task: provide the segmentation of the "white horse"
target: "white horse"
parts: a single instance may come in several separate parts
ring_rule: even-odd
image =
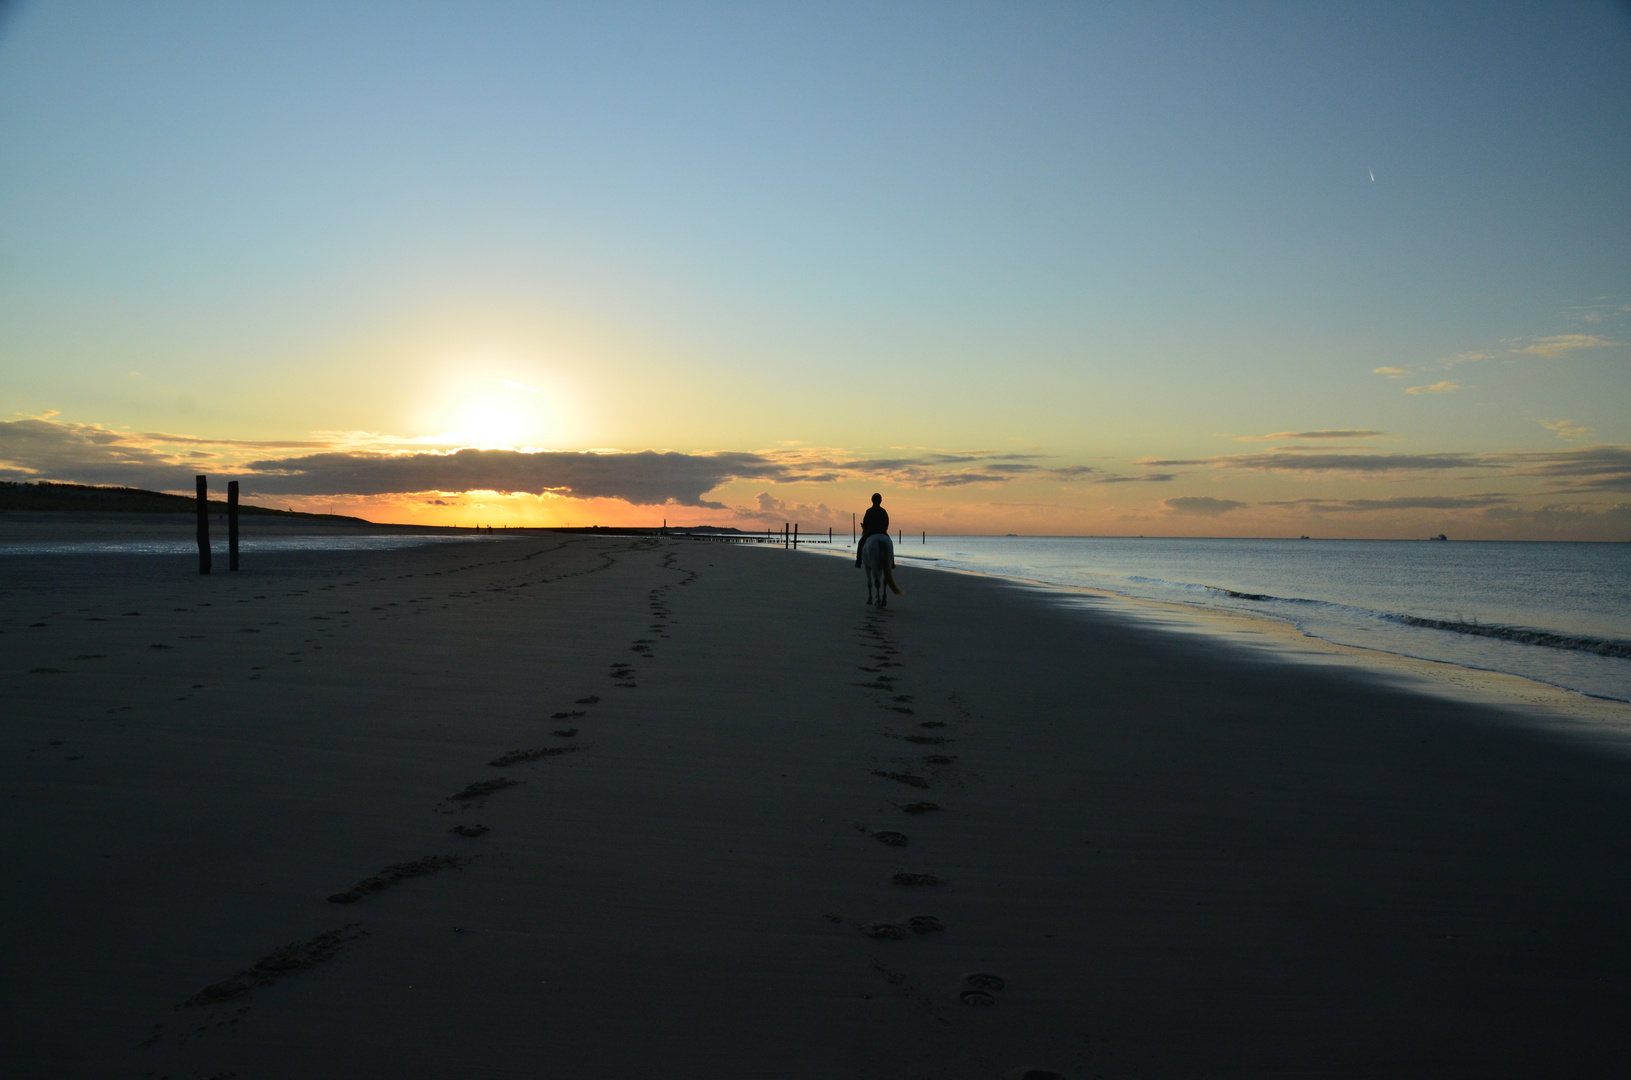
[[[897,596],[903,593],[893,580],[893,544],[888,534],[878,533],[867,538],[862,548],[862,561],[868,587],[868,604],[887,607],[887,597],[885,586]]]

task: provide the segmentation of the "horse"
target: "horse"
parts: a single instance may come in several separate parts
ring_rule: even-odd
[[[903,592],[896,584],[892,576],[893,556],[893,544],[888,534],[878,533],[867,538],[862,548],[862,560],[868,588],[868,605],[887,607],[887,597],[885,586],[898,597]]]

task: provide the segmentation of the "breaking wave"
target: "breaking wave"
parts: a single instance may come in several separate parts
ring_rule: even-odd
[[[1455,620],[1445,620],[1406,615],[1383,615],[1387,619],[1406,625],[1552,648],[1591,653],[1602,656],[1631,659],[1631,641],[1562,634],[1533,628]]]

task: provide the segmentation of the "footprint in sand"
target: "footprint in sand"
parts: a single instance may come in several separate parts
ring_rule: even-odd
[[[925,721],[920,723],[920,727],[928,729],[935,729],[947,726],[946,722],[938,721]]]
[[[860,926],[861,932],[873,938],[881,940],[897,940],[904,939],[907,935],[907,930],[903,927],[896,924],[884,923],[868,923]]]
[[[555,729],[551,734],[558,737],[565,738],[570,738],[574,737],[579,733],[579,729],[575,728]]]
[[[940,886],[944,881],[936,875],[928,873],[902,871],[893,875],[891,879],[893,884],[910,887]]]
[[[932,802],[915,802],[898,806],[903,812],[914,815],[930,812],[938,811],[942,808],[937,804]]]
[[[576,700],[574,704],[584,704],[588,705],[597,704],[601,699],[597,696],[591,695]]]
[[[931,915],[919,915],[908,918],[908,925],[914,933],[924,934],[942,931],[946,928],[940,919]]]
[[[513,764],[522,763],[567,753],[573,751],[575,747],[550,747],[546,748],[512,750],[489,762],[490,766],[503,768]]]
[[[880,831],[871,833],[873,838],[888,846],[897,847],[903,847],[908,845],[908,837],[904,834],[893,831]]]
[[[479,837],[489,831],[488,827],[480,823],[472,825],[458,825],[449,830],[453,834],[469,838]]]
[[[921,777],[907,773],[892,772],[881,770],[872,770],[872,775],[890,779],[913,787],[926,788],[930,786],[927,780]]]
[[[239,997],[255,987],[268,985],[285,976],[313,968],[329,960],[350,943],[367,934],[352,922],[336,930],[321,933],[306,941],[288,944],[257,961],[254,965],[221,982],[206,987],[182,1004],[191,1007],[211,1006]]]
[[[933,765],[948,765],[956,761],[955,757],[939,754],[933,754],[931,755],[925,755],[922,760],[926,763]]]
[[[554,720],[577,718],[586,715],[585,711],[581,710],[564,711],[553,713],[550,718]]]
[[[462,790],[448,797],[448,801],[472,803],[472,805],[505,788],[519,785],[521,781],[501,777],[469,784]]]

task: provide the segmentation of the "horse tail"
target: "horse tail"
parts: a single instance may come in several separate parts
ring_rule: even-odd
[[[884,569],[884,579],[887,586],[894,595],[898,596],[903,595],[902,591],[896,583],[893,577],[892,568],[886,565]]]

